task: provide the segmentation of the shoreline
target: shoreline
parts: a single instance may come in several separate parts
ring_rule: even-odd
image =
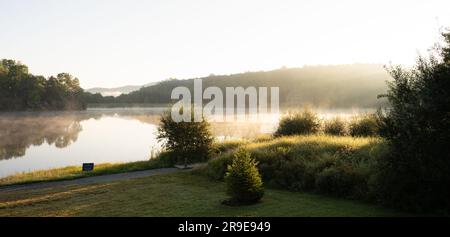
[[[173,167],[170,163],[160,158],[150,159],[151,160],[120,163],[106,163],[96,164],[93,171],[82,171],[82,166],[70,166],[26,172],[9,175],[0,179],[0,190],[5,187],[17,185],[22,185],[38,183],[74,180],[84,178],[126,173],[140,171]]]

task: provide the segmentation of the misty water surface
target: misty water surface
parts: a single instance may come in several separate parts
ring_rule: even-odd
[[[150,159],[154,153],[161,149],[161,145],[156,138],[156,134],[159,117],[164,108],[141,108],[137,109],[91,109],[87,111],[73,112],[36,112],[0,113],[0,177],[4,177],[15,173],[22,172],[75,165],[80,165],[85,162],[107,163],[137,161]],[[274,117],[255,123],[212,123],[212,134],[219,140],[242,138],[252,138],[265,133],[272,133],[277,125],[279,119]],[[319,110],[320,115],[324,117],[338,115],[344,116],[359,113],[359,110],[337,110],[329,111]]]

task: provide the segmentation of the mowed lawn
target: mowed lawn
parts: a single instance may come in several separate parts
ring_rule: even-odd
[[[220,202],[226,198],[224,183],[211,181],[204,177],[190,173],[182,172],[182,173],[158,175],[149,177],[123,181],[90,185],[79,185],[28,191],[0,192],[0,216],[404,216],[408,214],[356,201],[337,199],[311,194],[299,193],[279,190],[267,189],[263,200],[259,203],[254,205],[237,207],[224,206]]]

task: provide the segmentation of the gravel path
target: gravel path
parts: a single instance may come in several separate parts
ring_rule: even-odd
[[[72,180],[56,181],[26,184],[19,185],[15,185],[0,187],[0,193],[25,190],[30,190],[46,188],[50,188],[62,186],[75,185],[83,185],[96,183],[101,182],[107,182],[137,178],[150,176],[159,174],[163,174],[179,172],[184,170],[176,168],[162,168],[160,169],[155,169],[140,171],[131,172],[125,173],[113,174],[97,176],[81,178]]]

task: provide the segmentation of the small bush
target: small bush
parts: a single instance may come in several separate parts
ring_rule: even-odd
[[[366,177],[361,173],[356,171],[355,167],[348,165],[341,165],[337,166],[331,167],[325,169],[317,175],[316,182],[316,191],[320,193],[341,197],[356,197],[366,194],[363,190],[367,190],[367,184]]]
[[[245,144],[247,142],[244,140],[228,140],[226,141],[216,142],[213,144],[213,148],[212,148],[215,154],[216,153],[218,155],[231,151]]]
[[[232,164],[228,166],[228,170],[226,174],[225,179],[227,190],[227,194],[231,196],[230,202],[234,203],[245,204],[257,202],[261,199],[264,193],[263,184],[259,173],[257,167],[257,163],[251,156],[249,152],[242,149],[240,149],[235,155],[233,159]]]
[[[155,162],[158,162],[163,167],[173,167],[177,162],[177,161],[176,157],[173,156],[169,153],[171,152],[164,151],[160,153],[154,158],[150,159],[151,160],[155,160]]]
[[[346,125],[345,121],[338,117],[337,117],[330,120],[327,120],[324,125],[324,133],[329,135],[338,136],[342,136],[346,134]]]
[[[233,156],[234,152],[228,152],[223,154],[222,154],[218,157],[212,159],[208,161],[207,168],[205,171],[207,176],[212,179],[220,181],[224,179],[224,177],[226,174],[228,166],[232,164]]]
[[[304,135],[317,133],[320,127],[320,121],[316,113],[310,110],[306,109],[302,112],[298,112],[289,114],[284,117],[280,120],[279,126],[277,130],[274,135],[277,136],[301,135]]]
[[[349,126],[349,132],[351,136],[356,137],[360,137],[377,136],[379,133],[379,128],[376,116],[373,114],[369,114],[363,116],[357,117],[353,119]]]

